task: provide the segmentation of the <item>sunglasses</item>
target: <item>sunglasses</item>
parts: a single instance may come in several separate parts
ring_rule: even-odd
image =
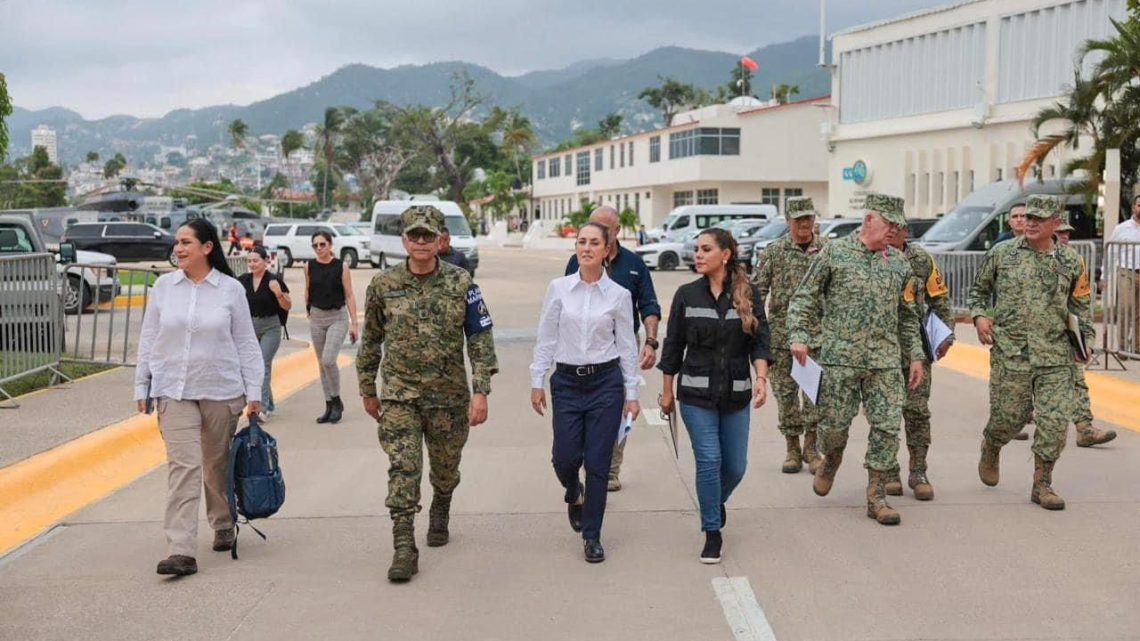
[[[415,229],[406,233],[406,235],[410,241],[420,243],[429,243],[434,241],[438,238],[438,234],[424,229]]]
[[[312,248],[317,249],[323,247],[327,247],[329,244],[326,242],[317,242],[312,244]]]

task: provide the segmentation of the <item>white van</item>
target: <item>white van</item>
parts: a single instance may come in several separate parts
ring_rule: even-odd
[[[749,204],[747,205],[686,205],[677,207],[668,214],[659,228],[654,229],[652,235],[661,240],[697,229],[704,229],[722,222],[747,219],[774,220],[780,216],[775,205],[767,204]]]
[[[407,255],[402,243],[402,224],[400,216],[408,208],[418,205],[432,206],[441,211],[450,234],[452,247],[466,256],[473,276],[478,265],[479,255],[475,237],[460,207],[452,201],[406,200],[379,201],[374,204],[372,218],[371,262],[374,267],[383,268],[394,265],[406,259]]]

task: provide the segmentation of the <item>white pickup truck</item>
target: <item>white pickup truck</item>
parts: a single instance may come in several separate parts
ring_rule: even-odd
[[[62,302],[65,314],[74,314],[80,312],[80,300],[85,308],[98,303],[112,300],[119,294],[120,286],[115,267],[117,263],[114,257],[103,253],[87,251],[76,251],[74,261],[61,260],[59,251],[52,252],[43,241],[33,219],[21,214],[6,214],[0,211],[0,256],[48,252],[56,255],[57,274],[64,275],[68,261],[83,265],[96,265],[100,266],[67,269],[67,278],[63,279]]]

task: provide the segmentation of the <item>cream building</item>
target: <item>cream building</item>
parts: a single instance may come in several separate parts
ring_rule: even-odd
[[[1114,34],[1109,18],[1124,18],[1126,0],[968,0],[954,4],[843,31],[833,35],[833,105],[830,111],[829,198],[833,211],[860,209],[865,192],[874,190],[904,197],[908,216],[931,217],[948,211],[972,191],[994,181],[1015,178],[1015,169],[1034,140],[1030,126],[1033,115],[1065,94],[1072,82],[1084,41]],[[1048,158],[1043,169],[1046,178],[1057,176],[1067,158],[1064,150]],[[1087,72],[1094,59],[1082,62]]]
[[[580,207],[581,200],[635,210],[646,227],[656,226],[676,205],[698,204],[771,203],[782,209],[787,197],[811,195],[826,212],[828,153],[820,132],[828,117],[825,108],[827,96],[783,105],[773,105],[754,100],[709,106],[676,115],[670,127],[608,140],[604,142],[534,157],[531,167],[536,219],[559,221]]]
[[[32,150],[37,146],[44,147],[51,162],[58,164],[58,158],[57,135],[55,130],[45,125],[41,125],[31,131]]]

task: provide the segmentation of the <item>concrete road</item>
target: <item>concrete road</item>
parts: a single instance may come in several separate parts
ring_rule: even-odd
[[[550,424],[529,409],[527,370],[538,308],[548,279],[561,273],[566,254],[484,249],[479,277],[496,322],[501,373],[494,380],[490,422],[474,429],[463,460],[463,482],[456,495],[450,545],[436,550],[422,544],[427,511],[417,520],[421,573],[408,585],[390,585],[384,575],[391,556],[390,522],[383,507],[387,462],[376,442],[375,428],[354,399],[354,369],[343,370],[349,409],[345,422],[332,427],[313,423],[322,406],[318,385],[287,399],[269,428],[280,441],[289,498],[280,514],[258,525],[270,536],[266,543],[243,530],[240,561],[209,551],[209,538],[199,541],[199,575],[176,581],[156,576],[153,565],[165,555],[161,521],[166,474],[160,469],[71,517],[61,527],[0,562],[0,639],[243,639],[512,639],[889,640],[916,639],[1140,639],[1140,466],[1140,434],[1126,430],[1106,448],[1066,450],[1055,472],[1055,487],[1069,502],[1065,512],[1049,513],[1028,502],[1033,459],[1024,441],[1004,450],[1001,486],[984,488],[975,475],[979,436],[987,414],[985,380],[936,367],[931,472],[938,498],[922,505],[908,495],[891,501],[904,517],[901,527],[883,528],[864,516],[865,422],[858,418],[834,491],[824,499],[812,494],[809,474],[782,475],[783,439],[776,430],[774,402],[753,414],[749,472],[729,504],[724,564],[704,567],[697,560],[701,545],[687,438],[676,461],[664,428],[641,419],[627,449],[623,491],[611,495],[603,535],[608,561],[597,566],[584,563],[579,538],[569,529],[559,487],[550,466]],[[663,302],[692,274],[654,274]],[[661,376],[649,372],[642,405],[654,408]],[[365,272],[353,273],[362,291]]]

